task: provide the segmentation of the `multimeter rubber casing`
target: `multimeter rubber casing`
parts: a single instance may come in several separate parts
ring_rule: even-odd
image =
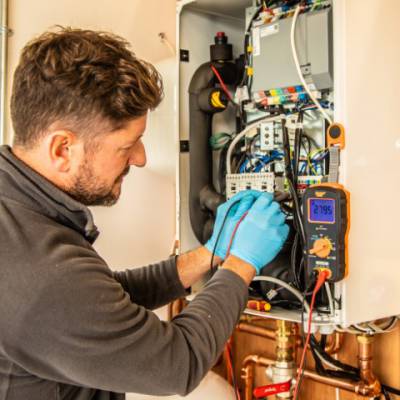
[[[325,183],[311,186],[307,188],[303,196],[303,220],[306,240],[304,252],[306,267],[306,280],[308,281],[314,274],[316,269],[321,268],[328,268],[331,272],[330,282],[337,282],[345,278],[348,273],[348,236],[350,225],[350,194],[341,185],[334,183]]]

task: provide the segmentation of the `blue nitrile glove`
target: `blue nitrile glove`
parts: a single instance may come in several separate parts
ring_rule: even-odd
[[[254,203],[239,226],[235,235],[230,252],[233,255],[254,266],[258,275],[263,267],[274,259],[281,249],[288,236],[289,228],[285,223],[285,215],[281,212],[279,204],[273,201],[273,195],[268,193],[263,193]]]
[[[250,209],[254,202],[263,192],[252,190],[246,190],[238,193],[229,200],[218,207],[212,236],[204,246],[211,252],[213,252],[217,239],[218,239],[215,255],[225,260],[229,244],[235,227],[238,222],[244,213]],[[229,209],[229,213],[222,229],[223,222]]]

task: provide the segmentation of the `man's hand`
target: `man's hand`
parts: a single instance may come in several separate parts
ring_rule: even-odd
[[[218,208],[217,219],[212,237],[205,246],[179,256],[177,260],[177,267],[179,276],[184,287],[188,288],[203,276],[206,272],[210,270],[212,254],[219,232],[222,230],[216,249],[213,266],[217,265],[225,258],[234,229],[244,213],[249,212],[239,226],[233,240],[229,256],[223,264],[224,268],[231,270],[241,276],[248,285],[253,278],[255,273],[259,273],[262,268],[276,257],[285,242],[289,232],[289,228],[285,223],[285,215],[281,212],[279,204],[273,201],[273,194],[252,191],[243,191]],[[228,212],[227,217],[223,228],[222,224]]]
[[[263,193],[254,203],[241,223],[238,228],[229,253],[252,265],[258,274],[263,267],[274,259],[281,249],[288,236],[289,228],[285,223],[285,215],[281,212],[279,204],[273,201],[273,195],[268,193]]]
[[[211,253],[215,250],[215,255],[222,259],[226,259],[229,244],[235,227],[240,219],[250,208],[256,199],[258,199],[262,192],[251,190],[246,190],[238,193],[229,200],[218,207],[217,214],[214,226],[213,233],[211,237],[205,246]]]

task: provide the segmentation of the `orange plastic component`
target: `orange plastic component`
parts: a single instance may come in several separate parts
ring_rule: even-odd
[[[328,127],[327,134],[327,143],[328,147],[335,146],[339,147],[341,150],[344,149],[345,145],[345,130],[344,126],[338,123],[333,123]]]
[[[313,255],[315,254],[317,256],[321,258],[327,258],[331,252],[332,248],[332,245],[328,238],[321,238],[317,240],[313,243],[313,248],[309,250],[309,253]]]

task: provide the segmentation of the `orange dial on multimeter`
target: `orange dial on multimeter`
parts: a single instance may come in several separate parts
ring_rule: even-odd
[[[350,197],[349,192],[344,189],[342,185],[331,183],[310,186],[303,195],[303,220],[306,239],[306,247],[304,251],[306,266],[306,272],[307,278],[311,277],[317,268],[327,268],[332,272],[329,281],[334,282],[340,281],[347,275],[348,269],[348,264],[347,243],[350,224]]]

